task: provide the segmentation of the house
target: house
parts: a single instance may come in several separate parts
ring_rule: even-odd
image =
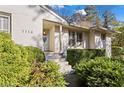
[[[44,5],[40,6],[32,5],[1,5],[0,8],[0,31],[3,31],[11,33],[12,38],[15,42],[15,43],[26,46],[32,46],[41,48],[44,51],[48,51],[56,53],[65,53],[68,48],[91,48],[89,49],[105,48],[106,50],[106,54],[109,58],[111,55],[111,35],[113,32],[106,29],[102,27],[97,28],[95,27],[89,27],[81,26],[74,24],[70,24],[63,18]]]

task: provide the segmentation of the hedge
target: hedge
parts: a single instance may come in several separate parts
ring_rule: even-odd
[[[124,64],[123,64],[120,62],[116,60],[113,61],[113,60],[106,58],[97,58],[87,61],[83,61],[78,64],[76,64],[75,69],[76,74],[81,78],[82,82],[82,86],[89,87],[120,87],[124,86]]]
[[[82,60],[95,59],[93,58],[98,57],[105,56],[105,49],[68,49],[67,52],[67,60],[69,63],[69,64],[73,66],[77,63],[78,63]]]
[[[112,56],[124,55],[124,48],[122,47],[116,46],[112,46]]]
[[[116,46],[112,46],[112,58],[122,60],[124,60],[124,48],[122,47]]]

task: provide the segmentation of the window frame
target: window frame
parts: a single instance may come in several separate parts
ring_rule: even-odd
[[[7,32],[11,34],[11,13],[8,13],[0,11],[0,17],[7,18],[8,20],[7,24],[8,22],[7,27],[8,25],[7,29],[2,29],[4,28],[3,26],[1,30],[0,28],[0,31]],[[4,22],[2,19],[2,27]]]
[[[82,33],[82,32],[77,32],[77,42],[82,42],[82,36],[83,38]],[[81,39],[80,37],[81,35]]]
[[[76,42],[74,41],[76,40],[75,37],[75,32],[71,32],[70,30],[69,35],[69,46],[75,46]]]
[[[106,34],[101,34],[101,40],[106,40]]]

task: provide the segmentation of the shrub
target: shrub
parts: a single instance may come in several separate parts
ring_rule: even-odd
[[[43,52],[42,53],[41,49],[34,47],[30,46],[26,46],[28,47],[25,47],[28,52],[29,57],[28,55],[28,61],[33,62],[33,61],[44,62],[45,60],[45,56]]]
[[[113,46],[112,47],[112,56],[124,55],[124,48],[123,47]]]
[[[40,49],[33,47],[25,47],[18,45],[15,44],[11,39],[7,33],[0,33],[0,69],[0,86],[9,86],[13,87],[17,86],[21,87],[19,86],[65,86],[66,84],[66,83],[62,74],[58,72],[59,66],[54,63],[51,62],[45,63],[44,62],[45,59],[44,54]],[[33,61],[33,65],[32,63]]]
[[[40,63],[35,63],[37,62],[33,63],[32,67],[32,71],[30,77],[30,81],[29,86],[32,86],[35,87],[33,86],[38,87],[63,87],[67,84],[66,83],[63,76],[59,71],[59,66],[54,62]]]
[[[0,86],[27,86],[27,83],[29,79],[30,70],[31,62],[35,60],[36,59],[38,59],[38,61],[42,61],[44,60],[43,53],[42,51],[36,48],[27,49],[27,47],[22,47],[24,46],[17,45],[11,40],[10,35],[6,33],[0,32],[0,43],[1,41],[0,46]],[[35,56],[32,61],[29,61],[32,57],[31,58],[30,53]]]
[[[0,46],[0,86],[25,86],[27,79],[28,81],[29,71],[29,62],[23,57],[21,57],[21,52],[19,47],[15,45],[13,41],[12,41],[7,33],[0,33],[0,43],[1,41]]]
[[[75,69],[77,75],[80,76],[83,83],[82,82],[82,86],[97,87],[119,87],[124,86],[124,65],[116,60],[113,61],[113,60],[106,58],[96,58],[96,59],[85,62],[81,62],[78,64],[76,64]]]
[[[96,57],[106,56],[105,55],[105,49],[68,49],[67,52],[67,61],[69,61],[69,64],[73,66],[77,63],[78,63],[82,60],[86,60],[93,59]]]
[[[112,58],[116,59],[114,58],[119,59],[123,60],[124,58],[124,48],[123,47],[113,46],[112,47]]]

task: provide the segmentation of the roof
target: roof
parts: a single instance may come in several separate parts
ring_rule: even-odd
[[[111,30],[108,29],[101,26],[97,27],[98,26],[94,26],[89,28],[92,29],[97,30],[102,32],[103,30],[104,32],[105,33],[121,33],[119,31]]]
[[[41,7],[52,14],[58,18],[63,22],[69,23],[65,20],[65,19],[54,11],[47,5],[40,5],[40,7]]]
[[[71,27],[75,27],[76,28],[89,30],[89,28],[80,26],[78,25],[69,24],[67,25],[62,24],[62,23],[49,20],[43,19],[44,21],[51,22],[53,23],[62,25]]]
[[[48,11],[57,17],[64,22],[61,23],[65,22],[70,26],[81,28],[87,29],[91,30],[89,29],[97,29],[95,30],[99,29],[105,31],[105,33],[121,33],[118,31],[112,30],[108,30],[108,29],[101,26],[99,28],[95,26],[90,25],[86,26],[87,25],[81,25],[70,23],[68,23],[68,21],[60,15],[57,13],[47,5],[40,5],[40,7],[41,7]],[[86,24],[87,24],[87,23],[86,22]]]

